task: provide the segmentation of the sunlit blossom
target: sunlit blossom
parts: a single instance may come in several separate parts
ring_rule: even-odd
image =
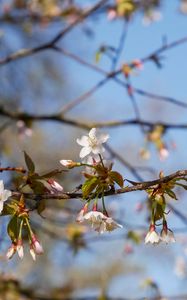
[[[167,228],[163,228],[163,230],[161,232],[161,240],[166,243],[169,244],[167,243],[172,243],[176,242],[173,232],[173,231]]]
[[[103,146],[101,145],[104,143],[108,140],[109,136],[108,134],[101,133],[100,134],[96,128],[92,128],[89,133],[88,136],[83,136],[79,139],[77,139],[77,143],[83,147],[80,152],[80,158],[83,158],[91,153],[92,153],[95,155],[103,153],[105,150]]]
[[[160,241],[160,237],[158,233],[157,233],[155,229],[155,225],[151,225],[149,230],[145,238],[145,244],[149,243],[154,244],[158,244]]]
[[[118,228],[122,228],[123,227],[122,225],[117,223],[110,217],[108,217],[101,212],[94,210],[95,211],[91,211],[85,214],[83,210],[81,210],[78,216],[77,221],[81,223],[87,223],[91,225],[95,230],[96,231],[102,234],[103,233],[107,231],[109,232],[114,230]]]
[[[102,212],[96,211],[91,211],[87,213],[86,213],[83,218],[84,220],[84,222],[86,222],[92,225],[92,227],[102,224],[100,223],[107,218]]]
[[[1,213],[3,209],[4,203],[12,194],[12,193],[11,191],[7,190],[4,189],[4,185],[2,180],[0,180],[0,213]]]
[[[95,228],[95,231],[99,232],[101,234],[107,231],[108,232],[110,232],[118,228],[122,228],[124,227],[120,224],[119,224],[112,219],[113,218],[107,217],[106,218],[102,220],[102,221],[99,225],[99,226]]]

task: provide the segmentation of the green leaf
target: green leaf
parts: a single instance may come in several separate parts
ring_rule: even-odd
[[[45,203],[45,199],[42,199],[38,201],[37,206],[37,211],[39,215],[43,217],[42,214],[42,213],[45,209],[46,205]]]
[[[112,181],[116,183],[122,188],[123,188],[124,182],[123,178],[121,174],[115,171],[111,171],[109,174],[109,176],[112,180]]]
[[[30,185],[30,186],[34,192],[36,194],[40,194],[44,193],[46,188],[44,184],[40,179],[40,181],[38,180],[33,180],[31,184]]]
[[[7,227],[7,231],[10,238],[13,242],[16,240],[17,240],[18,234],[18,220],[17,216],[13,216],[10,221]]]
[[[91,192],[95,189],[99,182],[98,178],[97,177],[93,177],[85,181],[82,187],[83,198],[87,198]]]
[[[155,215],[154,213],[155,221],[162,219],[163,217],[164,212],[165,208],[165,204],[161,205],[157,203],[156,208]]]
[[[62,171],[61,169],[61,171],[57,169],[56,169],[52,171],[51,171],[40,176],[40,178],[50,178],[60,173],[65,172],[68,170],[64,170]]]
[[[178,200],[175,194],[172,190],[168,189],[165,189],[165,193],[171,197],[173,199]]]
[[[36,172],[35,171],[35,167],[34,163],[28,154],[24,151],[24,156],[25,162],[29,172],[32,173]]]

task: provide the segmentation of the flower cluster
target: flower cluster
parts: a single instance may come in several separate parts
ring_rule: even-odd
[[[118,228],[123,228],[123,226],[114,221],[111,217],[109,217],[100,211],[99,212],[95,206],[92,211],[88,212],[87,211],[87,205],[85,205],[81,210],[78,215],[77,220],[77,222],[85,224],[89,224],[96,231],[101,234],[107,231],[110,232]]]
[[[77,190],[82,189],[81,197],[85,204],[78,215],[76,221],[83,225],[90,225],[93,230],[101,234],[119,229],[124,227],[109,216],[105,202],[105,196],[115,193],[116,184],[123,190],[124,184],[124,180],[122,176],[119,172],[113,170],[113,164],[104,157],[105,151],[104,145],[108,140],[110,136],[106,133],[101,133],[96,128],[92,128],[88,134],[77,139],[77,143],[82,147],[79,154],[81,161],[76,162],[70,159],[64,159],[60,160],[61,165],[69,169],[79,167],[83,167],[82,175],[84,176],[84,181]],[[24,257],[24,251],[23,238],[28,241],[31,255],[34,261],[37,255],[43,254],[43,248],[33,231],[30,222],[30,214],[31,208],[28,202],[30,198],[26,199],[29,189],[29,194],[33,199],[37,199],[42,195],[53,198],[58,198],[64,190],[62,185],[55,180],[54,176],[64,170],[54,170],[48,173],[41,175],[36,172],[34,163],[28,154],[24,151],[26,169],[20,168],[6,168],[22,173],[15,193],[5,189],[2,179],[0,182],[0,214],[11,216],[7,227],[7,231],[12,243],[8,250],[6,255],[8,259],[12,258],[16,252],[21,259]],[[172,230],[168,228],[166,220],[166,195],[176,200],[176,196],[173,190],[176,185],[180,186],[186,189],[187,186],[178,182],[180,180],[186,180],[186,177],[175,178],[168,181],[162,180],[164,176],[161,171],[159,184],[155,184],[146,189],[148,196],[148,206],[150,210],[151,220],[151,224],[148,232],[145,238],[145,243],[158,244],[161,242],[170,243],[175,243],[175,238]],[[153,142],[158,146],[163,145],[161,139],[163,132],[163,128],[157,127],[149,133],[149,141]],[[77,250],[77,239],[79,239],[79,246],[84,246],[84,241],[82,238],[82,232],[75,232],[71,239],[71,242]],[[37,201],[35,208],[40,216],[46,206],[44,201]],[[161,232],[157,234],[156,227],[157,221],[161,221],[163,226]],[[129,233],[128,236],[137,241],[137,237]],[[139,205],[136,210],[143,209]],[[129,181],[132,185],[136,183]],[[161,147],[160,150],[165,151]],[[88,209],[91,205],[92,209]]]
[[[102,233],[115,230],[117,228],[122,228],[122,225],[115,222],[112,218],[108,216],[104,201],[104,193],[109,190],[114,188],[114,184],[117,183],[121,187],[123,187],[123,178],[118,172],[112,171],[112,164],[104,159],[103,154],[105,151],[103,144],[108,140],[109,136],[108,134],[100,133],[96,128],[92,128],[88,134],[81,137],[77,139],[77,142],[82,148],[80,152],[80,158],[82,159],[82,163],[78,163],[71,160],[61,160],[60,163],[64,166],[70,168],[82,166],[86,167],[83,173],[86,179],[82,187],[83,198],[87,201],[85,205],[78,215],[77,222],[91,225],[96,232]],[[97,211],[97,203],[100,197],[102,198],[102,204],[103,212]],[[87,213],[88,206],[92,200],[94,203],[93,210]]]
[[[10,259],[13,257],[16,251],[20,259],[23,259],[24,255],[24,251],[22,239],[18,239],[17,241],[13,242],[12,243],[7,252],[6,255],[7,258]],[[30,241],[30,253],[34,261],[35,259],[36,261],[36,255],[40,255],[44,253],[43,248],[42,246],[34,234],[33,234]]]
[[[145,238],[145,244],[149,243],[153,244],[157,244],[161,242],[163,242],[167,244],[169,243],[173,243],[175,242],[175,238],[172,230],[167,227],[167,223],[165,221],[163,224],[163,227],[161,231],[160,236],[157,232],[155,226],[155,224],[151,224],[148,232]]]

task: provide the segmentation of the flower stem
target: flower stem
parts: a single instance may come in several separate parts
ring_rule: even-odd
[[[105,204],[104,197],[104,190],[102,193],[102,204],[103,208],[103,212],[108,218],[108,215]]]
[[[103,161],[101,154],[99,154],[99,156],[103,169],[105,167]]]

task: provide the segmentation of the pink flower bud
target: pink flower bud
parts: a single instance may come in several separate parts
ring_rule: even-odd
[[[9,248],[6,254],[7,259],[11,259],[15,253],[16,251],[16,246],[13,242],[12,244]]]
[[[71,160],[60,160],[60,162],[64,167],[71,168],[75,167],[77,164],[77,163]]]
[[[43,252],[43,248],[42,246],[39,242],[35,236],[34,234],[31,239],[32,243],[31,245],[33,250],[34,250],[35,254],[39,255],[43,254],[44,250]]]
[[[22,240],[18,240],[16,247],[17,252],[19,257],[21,258],[19,259],[23,259],[24,255],[23,246]]]
[[[32,258],[35,262],[36,258],[36,255],[34,250],[31,244],[30,246],[30,253],[32,257]]]
[[[76,217],[76,222],[81,223],[84,221],[84,215],[87,213],[88,209],[88,204],[85,204],[83,208],[82,208],[78,214],[77,219]]]
[[[63,190],[63,188],[59,183],[52,179],[48,179],[47,181],[50,185],[53,191],[56,192],[62,192]]]

